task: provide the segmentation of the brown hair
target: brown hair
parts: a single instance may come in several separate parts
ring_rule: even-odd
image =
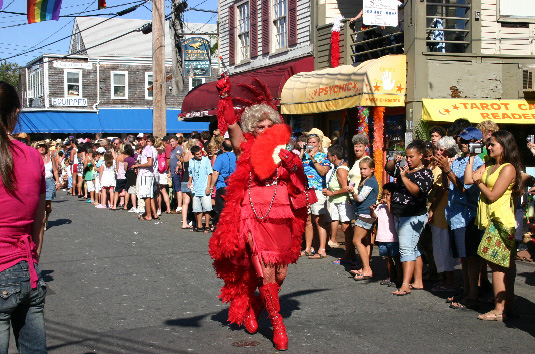
[[[0,177],[6,190],[11,191],[16,190],[16,178],[14,174],[13,156],[10,149],[12,145],[9,138],[9,133],[14,130],[18,119],[18,112],[22,106],[16,90],[13,86],[6,82],[0,80]]]

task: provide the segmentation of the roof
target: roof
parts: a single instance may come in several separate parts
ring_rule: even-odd
[[[88,28],[107,19],[103,17],[76,17],[74,25],[73,34],[77,25],[79,29],[85,48],[89,48],[96,45],[133,30],[138,29],[152,21],[135,19],[125,19],[115,18],[91,28]],[[92,57],[105,56],[152,57],[152,35],[149,34],[145,35],[140,32],[134,32],[120,38],[87,50],[87,55]],[[217,25],[213,24],[197,23],[184,23],[184,32],[189,33],[195,32],[212,33],[216,34],[217,30]],[[171,50],[169,28],[169,22],[166,22],[165,28],[166,54],[166,58],[172,58]],[[209,36],[198,36],[208,39],[213,43],[216,39],[210,39]],[[75,36],[71,36],[71,40],[74,40]]]

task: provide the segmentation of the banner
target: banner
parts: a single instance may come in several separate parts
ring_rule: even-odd
[[[28,24],[50,20],[57,20],[59,19],[62,0],[27,0],[27,14]]]
[[[492,120],[499,124],[535,124],[535,101],[528,101],[523,99],[511,100],[481,100],[459,99],[423,99],[423,109],[422,120],[427,121],[452,122],[459,118],[466,118],[472,123],[478,123],[487,120]]]

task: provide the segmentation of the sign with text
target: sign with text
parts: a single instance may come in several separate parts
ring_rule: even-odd
[[[499,124],[535,124],[535,101],[529,101],[521,99],[513,100],[481,100],[459,99],[423,99],[423,111],[422,120],[429,121],[441,121],[452,122],[459,118],[466,118],[472,123],[478,123],[487,120],[492,120]]]
[[[183,55],[184,75],[187,77],[211,77],[210,52],[210,48],[211,48],[209,40],[201,37],[190,37],[192,38],[187,38],[182,41],[183,51]]]
[[[66,69],[92,69],[93,65],[92,63],[82,62],[70,62],[57,61],[53,62],[53,67],[57,68]]]
[[[87,98],[53,98],[51,99],[53,107],[54,106],[70,107],[83,106],[87,106],[88,104]]]
[[[399,0],[363,0],[363,24],[370,26],[383,26],[398,27],[398,12]]]

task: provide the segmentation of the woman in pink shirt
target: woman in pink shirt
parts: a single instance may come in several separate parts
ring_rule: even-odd
[[[14,139],[10,133],[15,129],[20,108],[20,100],[14,87],[0,80],[0,203],[3,213],[0,219],[0,353],[8,353],[10,325],[12,325],[18,351],[22,354],[28,353],[39,354],[47,352],[43,311],[46,286],[39,274],[37,265],[40,255],[44,230],[45,208],[45,174],[43,160],[38,151]]]

